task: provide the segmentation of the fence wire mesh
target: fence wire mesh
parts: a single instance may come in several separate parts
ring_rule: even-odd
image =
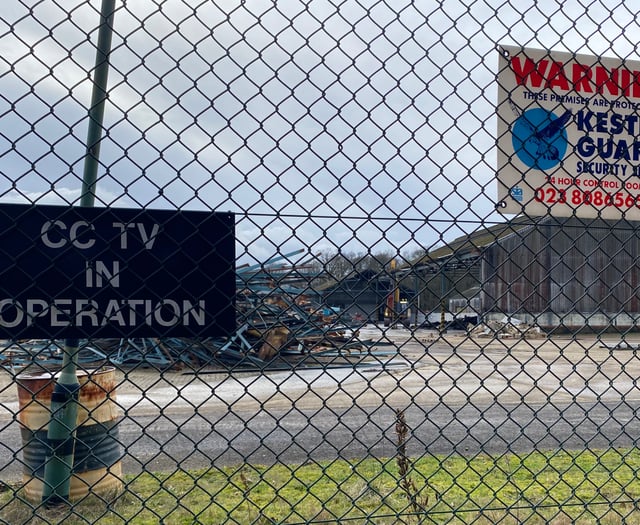
[[[101,12],[98,2],[5,0],[0,18],[0,302],[0,480],[0,523],[21,523],[601,523],[640,523],[638,470],[639,282],[638,222],[555,214],[543,192],[547,214],[502,214],[497,211],[499,44],[628,61],[637,58],[637,13],[624,1],[474,0],[421,1],[342,0],[118,2],[112,15],[108,84],[99,141],[88,140]],[[78,366],[77,416],[59,437],[50,434],[59,393],[53,388],[71,353]],[[601,143],[598,158],[584,171],[638,169],[631,138],[628,153]],[[94,208],[80,212],[86,159],[98,161]],[[616,140],[623,123],[595,108],[590,132]],[[67,475],[49,477],[46,472],[58,455],[71,461]],[[81,330],[77,348],[65,340],[70,327]],[[636,70],[617,98],[627,102]],[[556,161],[559,152],[548,145],[541,158]],[[627,197],[612,193],[609,204],[620,208]],[[44,495],[66,490],[60,501]],[[635,108],[625,122],[638,121]]]

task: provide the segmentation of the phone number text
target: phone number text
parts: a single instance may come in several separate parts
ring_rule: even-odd
[[[591,205],[597,207],[612,207],[624,209],[625,208],[640,207],[640,195],[634,195],[624,192],[609,193],[601,190],[561,189],[548,187],[544,188],[538,188],[535,193],[535,201],[547,204],[564,204],[576,206],[583,205]]]

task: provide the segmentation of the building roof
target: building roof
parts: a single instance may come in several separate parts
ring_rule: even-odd
[[[405,272],[408,267],[425,266],[439,266],[456,262],[463,262],[478,257],[483,249],[514,234],[523,235],[526,231],[543,225],[550,226],[580,228],[592,228],[596,227],[608,229],[612,229],[617,225],[622,225],[626,229],[638,230],[640,223],[627,221],[608,221],[601,219],[583,219],[575,217],[563,217],[545,216],[537,217],[517,216],[502,223],[497,223],[485,228],[481,228],[473,232],[461,236],[430,252],[416,260],[404,266]]]
[[[432,251],[404,266],[405,272],[408,267],[414,267],[448,264],[454,259],[462,262],[477,258],[483,248],[494,243],[499,239],[533,226],[534,222],[532,218],[518,216],[503,223],[498,223],[486,228],[482,228],[459,237]]]

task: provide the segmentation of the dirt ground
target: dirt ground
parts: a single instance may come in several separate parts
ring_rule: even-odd
[[[640,375],[640,362],[636,345],[640,345],[640,335],[626,336],[623,341],[620,335],[541,338],[528,339],[518,338],[473,337],[463,332],[449,332],[441,334],[435,330],[367,327],[360,332],[360,339],[378,342],[369,357],[352,356],[348,359],[329,359],[320,366],[270,370],[262,373],[258,370],[226,371],[211,369],[196,373],[188,369],[159,371],[151,368],[116,370],[115,396],[120,406],[129,414],[191,409],[214,398],[244,409],[264,410],[269,407],[291,406],[292,401],[310,411],[327,405],[340,406],[353,403],[354,395],[361,403],[400,402],[445,402],[458,405],[474,400],[490,400],[499,397],[502,402],[537,402],[577,399],[592,401],[602,397],[639,398],[636,380]],[[14,373],[3,369],[0,373],[0,420],[12,420],[19,409]]]

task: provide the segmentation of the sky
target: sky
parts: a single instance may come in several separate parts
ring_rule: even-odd
[[[239,1],[166,0],[117,2],[96,205],[108,206],[230,211],[236,213],[237,260],[248,264],[306,248],[300,259],[321,251],[406,254],[421,248],[428,251],[472,230],[504,220],[495,210],[497,44],[506,44],[638,60],[637,45],[631,40],[640,28],[623,1],[476,0],[418,1],[313,0]],[[100,1],[5,1],[0,18],[0,202],[76,204],[80,194]]]

